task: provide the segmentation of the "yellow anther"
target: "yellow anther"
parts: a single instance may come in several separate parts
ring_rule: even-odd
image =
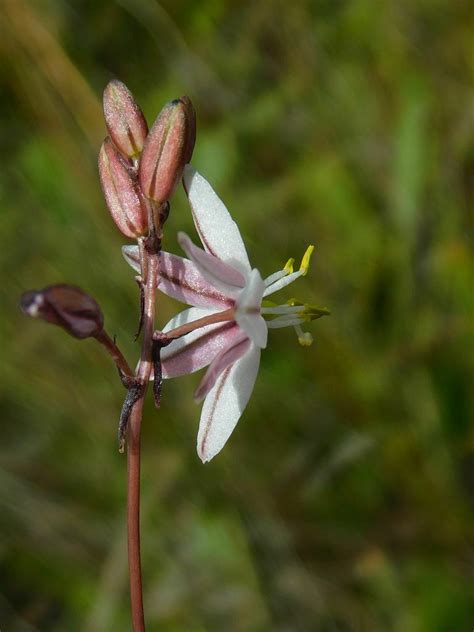
[[[283,269],[283,271],[289,274],[293,273],[294,269],[293,270],[293,265],[295,260],[294,258],[290,258],[286,263]]]
[[[314,245],[310,245],[305,252],[302,259],[300,267],[300,271],[303,277],[307,274],[309,268],[310,260],[315,248]]]
[[[290,306],[299,306],[299,305],[303,306],[304,304],[303,302],[299,301],[295,298],[290,298],[290,299],[286,301],[286,304]]]
[[[311,346],[313,342],[313,337],[310,332],[304,332],[303,334],[298,336],[298,341],[301,346]]]

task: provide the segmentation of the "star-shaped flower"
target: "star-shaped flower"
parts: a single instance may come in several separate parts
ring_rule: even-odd
[[[294,260],[290,259],[283,268],[263,280],[258,270],[251,267],[239,229],[222,202],[207,181],[191,167],[187,165],[183,178],[195,225],[204,249],[195,246],[185,233],[179,233],[178,240],[188,259],[164,252],[160,256],[160,277],[158,288],[166,294],[192,306],[171,319],[162,331],[174,340],[160,352],[163,378],[172,378],[208,367],[195,395],[198,400],[204,399],[197,441],[198,454],[203,462],[209,461],[222,449],[235,427],[251,395],[258,371],[261,351],[267,344],[268,328],[295,326],[301,344],[308,345],[313,341],[311,335],[302,331],[300,324],[330,313],[326,310],[292,300],[283,305],[278,306],[263,299],[306,274],[314,247],[310,246],[304,254],[299,270],[293,271]],[[133,268],[141,272],[137,246],[124,246],[123,251],[124,257]]]

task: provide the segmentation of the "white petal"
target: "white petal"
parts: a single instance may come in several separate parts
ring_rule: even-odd
[[[223,365],[217,363],[216,358],[224,355],[228,362],[227,366],[240,357],[237,353],[238,350],[242,356],[247,349],[241,347],[234,351],[235,342],[244,339],[250,344],[249,340],[234,321],[220,322],[221,327],[216,327],[211,330],[202,328],[184,336],[185,344],[178,344],[177,340],[170,344],[167,354],[161,354],[161,365],[163,378],[168,379],[191,373],[210,365],[214,365],[218,368]],[[212,389],[213,383],[210,383],[208,390]],[[230,353],[226,353],[226,350],[234,350]],[[213,376],[209,375],[208,383]],[[219,376],[215,375],[214,383]],[[222,370],[226,369],[225,365]]]
[[[245,285],[246,281],[246,277],[238,270],[222,261],[213,255],[194,245],[189,237],[183,232],[178,232],[178,242],[200,273],[218,292],[222,293],[230,299],[235,300]]]
[[[220,375],[229,367],[235,363],[248,352],[252,343],[245,333],[241,331],[234,322],[233,329],[239,333],[235,336],[227,334],[228,344],[219,351],[212,360],[194,395],[195,399],[199,401],[203,400],[215,384]],[[215,338],[215,331],[211,335]]]
[[[162,251],[160,255],[160,264],[158,284],[158,289],[165,294],[189,305],[200,307],[214,307],[218,309],[224,309],[226,304],[229,308],[233,303],[232,299],[221,292],[208,281],[201,273],[196,265],[190,260]],[[122,254],[131,267],[140,274],[141,270],[138,246],[122,246]]]
[[[236,305],[237,309],[241,309],[256,310],[260,311],[262,299],[265,288],[264,283],[258,270],[254,268],[249,275],[245,286],[239,296]]]
[[[260,359],[260,349],[253,344],[249,351],[234,364],[224,370],[207,396],[202,409],[197,442],[197,452],[203,462],[209,461],[222,449],[235,427],[247,404],[253,389],[258,371]]]
[[[250,274],[246,285],[240,294],[236,302],[235,317],[236,321],[241,328],[258,347],[265,348],[267,344],[268,330],[265,321],[260,312],[262,297],[265,287],[259,272],[257,269],[253,269]]]
[[[163,251],[160,254],[158,289],[162,292],[182,302],[192,306],[219,310],[233,305],[234,301],[220,291],[202,275],[197,266],[192,261]]]
[[[162,330],[165,333],[171,330],[188,323],[208,315],[214,314],[216,310],[204,308],[191,307],[187,309],[180,312],[169,320]]]
[[[250,271],[249,259],[238,227],[232,218],[227,209],[210,185],[191,165],[186,165],[183,176],[183,182],[191,207],[195,225],[205,250],[245,274]]]
[[[164,364],[163,376],[165,379],[169,377],[166,370],[166,360],[170,359],[175,356],[186,347],[190,347],[193,343],[197,343],[200,339],[204,340],[209,333],[215,330],[223,329],[223,325],[227,327],[227,323],[220,322],[205,326],[197,329],[173,341],[161,350],[161,358]],[[167,332],[186,323],[191,322],[208,315],[216,313],[215,310],[211,310],[192,307],[181,312],[172,318],[163,328],[163,332]],[[214,356],[211,356],[207,362],[203,363],[196,362],[193,371],[197,370],[208,364]],[[221,350],[217,347],[214,354],[215,355]]]
[[[252,314],[240,312],[236,312],[235,319],[238,325],[257,346],[263,349],[267,347],[268,331],[267,324],[264,318],[259,314]]]
[[[125,260],[136,272],[141,273],[141,268],[139,258],[139,250],[138,246],[134,245],[126,245],[122,247],[122,254]]]

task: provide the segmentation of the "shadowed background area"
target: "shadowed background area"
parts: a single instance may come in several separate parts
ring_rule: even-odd
[[[138,291],[119,250],[124,241],[111,221],[101,195],[96,160],[105,131],[101,109],[102,90],[113,76],[126,82],[151,122],[166,101],[188,93],[197,109],[198,137],[193,164],[211,181],[239,223],[253,264],[266,276],[316,243],[310,274],[284,294],[331,308],[332,315],[313,324],[314,347],[300,348],[292,330],[272,330],[253,397],[229,444],[215,460],[203,467],[194,451],[199,411],[192,398],[198,375],[165,383],[161,411],[147,403],[143,433],[143,549],[145,604],[149,629],[167,632],[431,631],[471,630],[474,622],[473,594],[474,402],[472,201],[474,157],[472,5],[468,0],[279,2],[113,0],[0,0],[1,169],[0,174],[1,347],[0,386],[0,628],[5,631],[129,631],[125,517],[125,458],[117,452],[116,427],[124,393],[112,364],[93,341],[80,342],[47,325],[28,320],[18,312],[18,298],[24,290],[67,281],[81,286],[101,302],[108,328],[133,364],[139,350],[131,337],[137,325]],[[177,253],[176,232],[182,229],[197,238],[182,190],[174,197],[164,247]],[[157,320],[160,326],[181,306],[160,295]]]

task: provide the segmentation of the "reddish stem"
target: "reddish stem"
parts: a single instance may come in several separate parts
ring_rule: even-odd
[[[145,632],[145,626],[143,604],[141,569],[140,540],[140,435],[144,400],[152,368],[152,353],[155,305],[155,296],[158,278],[159,259],[157,254],[147,253],[146,277],[142,351],[137,373],[137,379],[142,383],[144,387],[140,397],[133,406],[128,428],[127,469],[127,515],[130,592],[133,632]]]
[[[111,356],[116,364],[117,368],[128,377],[134,377],[134,373],[120,350],[114,340],[110,338],[106,331],[102,329],[95,337],[98,342],[104,346],[104,347]]]
[[[145,632],[145,626],[143,604],[141,568],[140,535],[140,435],[144,397],[140,397],[133,407],[129,422],[127,452],[127,516],[128,550],[132,626],[133,632]]]

